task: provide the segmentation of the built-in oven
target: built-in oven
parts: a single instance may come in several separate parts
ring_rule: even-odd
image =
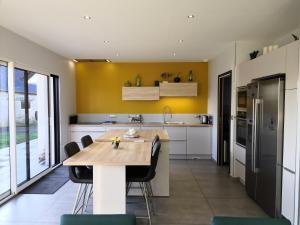
[[[245,87],[239,87],[237,90],[237,106],[236,125],[236,143],[241,146],[246,147],[247,123],[246,119],[247,117],[247,88]]]
[[[246,147],[246,143],[247,127],[247,123],[246,118],[244,118],[236,117],[236,142],[237,144],[243,146],[241,147]]]

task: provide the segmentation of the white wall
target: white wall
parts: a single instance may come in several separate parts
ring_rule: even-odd
[[[75,88],[74,65],[71,61],[59,55],[24,38],[0,26],[0,59],[7,61],[11,61],[24,68],[31,69],[32,71],[49,74],[55,74],[60,76],[60,108],[61,130],[61,150],[63,150],[63,146],[69,141],[68,122],[68,115],[76,113],[76,101]],[[60,155],[64,158],[64,153]]]

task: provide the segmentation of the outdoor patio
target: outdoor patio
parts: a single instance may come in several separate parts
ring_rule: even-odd
[[[10,189],[10,169],[9,152],[9,148],[3,148],[1,149],[0,150],[0,180],[1,178],[0,187],[0,194],[4,193]],[[37,143],[38,139],[35,139],[30,141],[30,169],[31,177],[35,176],[49,167],[49,163],[44,161],[43,161],[39,163],[39,152],[37,148]],[[26,149],[25,142],[22,143],[18,144],[17,145],[17,176],[18,184],[26,180]]]

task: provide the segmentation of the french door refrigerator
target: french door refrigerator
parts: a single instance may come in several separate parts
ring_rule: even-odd
[[[249,196],[256,201],[269,216],[276,217],[280,217],[281,213],[281,191],[282,169],[283,135],[284,96],[285,77],[284,74],[278,74],[254,80],[247,87],[247,131],[246,154],[246,190]]]

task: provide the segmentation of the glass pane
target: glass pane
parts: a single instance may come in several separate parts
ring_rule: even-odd
[[[0,196],[4,197],[4,193],[7,193],[10,189],[10,158],[9,137],[9,125],[8,102],[8,73],[7,68],[4,64],[0,64],[0,182]]]
[[[25,95],[24,91],[25,83],[25,70],[15,69],[15,102],[16,124],[16,139],[17,146],[16,144],[17,164],[17,184],[20,184],[28,180],[27,173],[27,159],[26,155],[27,151],[26,146],[26,131],[27,129],[25,121]]]
[[[47,76],[35,73],[30,73],[28,81],[29,89],[29,120],[30,154],[30,177],[32,178],[46,169],[49,168],[49,139],[48,102],[48,78]]]
[[[24,70],[16,69],[15,72],[15,99],[17,134],[17,180],[19,185],[37,175],[49,167],[49,140],[48,95],[48,78],[47,76]]]

